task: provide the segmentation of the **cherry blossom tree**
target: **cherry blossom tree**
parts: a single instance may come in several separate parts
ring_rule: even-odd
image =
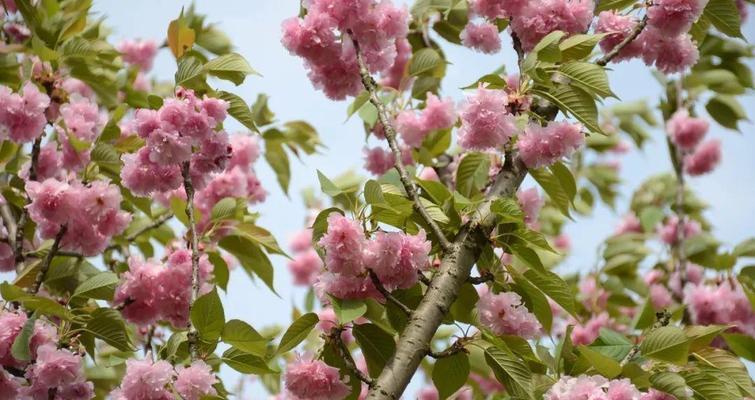
[[[716,169],[726,150],[710,131],[713,124],[735,131],[747,116],[738,99],[755,87],[746,61],[754,55],[739,28],[747,18],[747,3],[733,0],[418,0],[408,6],[389,0],[302,0],[297,14],[281,23],[281,45],[303,62],[313,87],[333,101],[344,101],[349,118],[361,118],[368,142],[363,151],[368,180],[349,173],[335,177],[313,172],[318,184],[303,197],[310,216],[284,249],[260,221],[256,207],[273,189],[288,193],[292,159],[326,151],[314,126],[302,120],[277,122],[262,93],[253,101],[215,87],[220,79],[241,86],[255,71],[220,29],[190,6],[168,25],[165,37],[109,43],[107,28],[83,0],[0,0],[3,12],[0,59],[0,270],[12,278],[0,285],[0,399],[195,400],[245,398],[242,385],[220,379],[222,369],[255,376],[274,399],[404,399],[410,380],[426,382],[417,395],[419,399],[699,400],[755,398],[755,387],[744,362],[755,360],[755,267],[745,266],[755,255],[755,238],[721,244],[704,212],[709,206],[686,182]],[[275,296],[273,257],[285,258],[294,283],[310,289],[289,326],[279,329],[226,318],[219,291],[228,291],[229,271],[238,266]],[[596,267],[566,275],[557,269],[572,247],[564,227],[602,204],[612,208],[622,192],[632,198],[613,234],[600,245]],[[481,77],[469,76],[470,86],[456,90],[443,85],[448,61],[442,48],[456,44],[489,56],[512,51],[518,61]],[[607,71],[614,63],[639,59],[655,74],[664,94],[658,99],[637,102],[615,101]],[[617,174],[622,153],[641,150],[652,136],[668,146],[669,172],[648,178],[630,193]],[[150,74],[157,52],[171,52],[176,62],[174,78]],[[261,157],[275,173],[278,183],[260,181],[254,168]]]

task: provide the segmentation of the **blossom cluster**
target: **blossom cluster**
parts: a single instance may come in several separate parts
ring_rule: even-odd
[[[376,147],[364,149],[365,169],[377,176],[381,176],[395,166],[395,157],[392,151],[380,146],[376,146]],[[412,165],[414,162],[411,148],[408,146],[401,146],[401,160],[404,165]]]
[[[321,291],[343,299],[358,298],[380,297],[367,271],[373,271],[387,290],[411,287],[418,281],[418,270],[426,269],[429,265],[428,260],[431,244],[427,239],[423,230],[416,235],[409,235],[397,232],[377,232],[372,240],[367,239],[364,231],[358,222],[347,218],[337,213],[333,213],[328,218],[328,229],[325,235],[320,239],[319,244],[325,251],[325,264],[327,271],[320,275],[317,285]]]
[[[401,137],[406,144],[412,147],[419,147],[425,138],[430,132],[450,128],[454,125],[456,118],[455,106],[451,98],[441,99],[431,93],[428,93],[425,107],[419,115],[411,110],[402,111],[396,118],[396,128]]]
[[[146,140],[146,145],[133,154],[124,154],[122,157],[124,164],[121,174],[123,185],[137,195],[146,196],[155,192],[166,192],[179,188],[182,183],[182,164],[190,161],[190,174],[193,185],[198,191],[208,184],[212,173],[223,171],[230,157],[231,149],[227,133],[217,130],[226,117],[226,111],[229,105],[226,101],[206,96],[201,99],[197,98],[191,90],[179,88],[176,92],[176,97],[167,99],[159,110],[139,109],[135,115],[135,130],[139,137]]]
[[[79,252],[86,256],[93,256],[103,251],[113,236],[121,233],[129,223],[131,215],[119,208],[122,198],[118,187],[103,180],[94,181],[86,185],[78,181],[66,182],[51,178],[42,182],[28,181],[25,186],[31,203],[27,207],[30,217],[38,226],[38,233],[42,239],[54,239],[62,229],[66,230],[60,243],[62,249]]]
[[[514,335],[522,337],[526,339],[532,339],[538,336],[542,333],[542,327],[534,315],[524,305],[521,296],[513,292],[503,292],[495,294],[486,287],[482,287],[481,292],[477,307],[480,323],[497,335]]]
[[[113,391],[110,395],[113,400],[133,400],[137,399],[168,400],[176,398],[169,386],[172,384],[178,394],[185,400],[199,400],[207,396],[214,396],[218,394],[213,385],[218,381],[210,367],[203,361],[195,361],[189,366],[175,369],[167,362],[162,360],[154,362],[147,359],[143,360],[129,359],[126,363],[126,372],[121,382],[120,388]]]
[[[708,132],[709,124],[707,120],[701,118],[691,117],[686,109],[681,109],[674,113],[667,123],[666,129],[672,141],[683,153],[684,157],[683,159],[684,169],[687,174],[694,176],[702,175],[710,172],[717,166],[721,159],[720,141],[713,139],[703,142],[702,140]]]
[[[186,326],[188,322],[192,287],[192,258],[191,251],[184,249],[175,249],[168,256],[165,264],[152,260],[144,260],[133,256],[128,259],[129,270],[123,274],[121,281],[115,292],[113,303],[121,307],[123,316],[127,321],[140,325],[148,325],[160,320],[168,320],[175,328],[181,328]],[[208,293],[211,288],[209,281],[213,267],[204,253],[199,259],[200,293]]]
[[[288,263],[288,268],[293,277],[293,283],[296,285],[309,286],[313,284],[317,281],[317,277],[323,267],[323,262],[319,255],[312,245],[312,229],[307,228],[293,234],[289,240],[289,246],[293,253],[293,257]]]
[[[480,88],[467,98],[460,111],[460,116],[462,124],[458,134],[459,145],[466,150],[488,150],[504,145],[509,139],[517,133],[515,117],[507,111],[508,97],[504,91]]]
[[[561,122],[551,122],[546,126],[542,126],[536,123],[530,123],[519,137],[517,145],[521,159],[528,168],[539,168],[551,165],[566,156],[569,156],[584,144],[584,137],[581,124],[572,124],[565,121]]]
[[[313,360],[300,357],[287,366],[284,377],[287,399],[298,400],[341,400],[348,396],[351,390],[341,378],[340,373],[338,369],[330,366],[319,360]]]
[[[736,331],[755,337],[755,312],[749,299],[738,281],[734,279],[728,279],[718,284],[688,284],[684,289],[684,301],[688,306],[693,323],[700,325],[730,325]]]
[[[555,383],[544,396],[544,400],[580,400],[584,399],[607,400],[629,400],[650,399],[645,395],[641,394],[637,388],[633,385],[629,379],[615,379],[609,380],[599,375],[587,376],[589,375],[581,375],[577,377],[564,376]]]
[[[498,28],[495,24],[488,22],[477,23],[473,22],[469,22],[461,32],[460,37],[464,46],[471,48],[483,53],[488,54],[497,53],[501,48],[501,40],[499,34]]]
[[[9,139],[18,143],[26,143],[38,138],[43,132],[47,119],[45,112],[50,104],[50,100],[48,96],[40,91],[33,83],[27,82],[19,93],[14,93],[7,86],[0,86],[0,139]]]
[[[283,22],[283,34],[282,43],[291,53],[303,58],[313,84],[331,99],[341,100],[348,96],[357,96],[362,89],[355,48],[351,38],[359,43],[361,54],[370,72],[375,73],[381,72],[394,84],[398,83],[396,77],[398,69],[394,64],[406,64],[411,49],[406,40],[408,28],[408,10],[404,7],[397,7],[389,1],[357,0],[312,0],[307,3],[307,14],[302,18],[292,18]]]

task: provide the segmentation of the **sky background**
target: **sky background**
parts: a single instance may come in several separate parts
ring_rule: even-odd
[[[314,89],[307,78],[301,59],[290,55],[280,44],[280,22],[298,13],[298,0],[200,0],[195,3],[198,10],[229,35],[237,49],[263,77],[249,77],[244,85],[232,90],[251,104],[259,92],[270,95],[270,106],[279,121],[302,119],[315,126],[326,147],[321,154],[292,161],[291,197],[286,197],[279,187],[272,172],[262,159],[257,165],[258,174],[269,194],[267,201],[254,209],[262,214],[259,225],[271,230],[283,245],[289,234],[303,227],[306,215],[299,191],[307,187],[317,187],[316,169],[332,177],[352,168],[367,178],[368,173],[362,169],[363,161],[364,134],[357,117],[345,123],[347,102],[333,102]],[[754,234],[755,217],[755,136],[752,124],[741,124],[741,134],[723,129],[713,123],[709,137],[722,139],[724,158],[721,166],[711,175],[690,179],[690,185],[712,206],[707,215],[715,225],[714,234],[726,243],[734,244]],[[626,181],[625,194],[618,202],[617,213],[600,206],[591,217],[579,218],[565,229],[572,239],[573,250],[564,268],[571,270],[588,270],[595,263],[595,246],[611,233],[626,204],[631,191],[649,175],[668,171],[670,167],[662,131],[655,131],[652,142],[641,152],[635,152],[623,158],[622,177]],[[226,319],[239,318],[258,328],[275,323],[287,326],[290,322],[292,302],[300,306],[307,288],[293,287],[283,258],[277,257],[273,259],[276,268],[275,285],[281,297],[277,298],[261,285],[256,285],[239,269],[232,273],[228,292],[224,297]],[[106,24],[113,29],[112,38],[116,41],[126,38],[164,39],[168,24],[190,2],[174,0],[142,0],[114,1],[95,1],[94,9],[107,17]],[[512,72],[516,61],[506,34],[502,52],[495,55],[482,55],[441,40],[449,62],[442,94],[460,100],[464,97],[460,89],[499,67],[503,60]],[[613,91],[626,101],[657,98],[660,87],[640,61],[612,65],[610,75]],[[162,50],[151,73],[162,79],[172,79],[176,63],[168,50]],[[742,29],[751,42],[755,37],[755,23],[750,20]],[[755,110],[755,97],[750,95],[742,99],[745,110]],[[247,398],[265,398],[260,389],[254,389]],[[222,377],[235,379],[235,374],[225,370]],[[410,394],[418,387],[420,378],[415,378]],[[225,381],[230,389],[234,382]]]

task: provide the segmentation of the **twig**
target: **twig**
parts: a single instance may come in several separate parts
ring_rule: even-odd
[[[6,200],[0,205],[0,215],[2,219],[7,232],[7,237],[10,245],[12,249],[15,249],[16,237],[16,233],[17,227],[15,219]]]
[[[354,47],[359,68],[362,84],[369,94],[369,100],[377,109],[379,121],[383,126],[385,135],[394,156],[394,168],[398,171],[401,182],[408,195],[413,201],[415,209],[427,224],[432,232],[437,238],[444,252],[448,252],[452,245],[441,229],[432,218],[422,204],[419,197],[416,187],[412,181],[403,163],[401,152],[396,139],[396,132],[390,120],[385,106],[377,94],[377,85],[374,79],[371,75],[361,53],[358,41],[351,36]]]
[[[389,301],[395,305],[404,312],[407,316],[411,316],[413,310],[404,304],[398,299],[393,296],[382,284],[375,272],[370,269],[368,269],[369,276],[373,284],[380,293]]]
[[[160,227],[174,216],[171,212],[166,212],[153,221],[152,223],[125,237],[125,242],[131,242],[133,241],[143,234],[153,229]],[[117,249],[121,248],[121,246],[117,244],[110,244],[105,251]]]
[[[190,167],[190,161],[185,161],[182,166],[182,171],[184,183],[184,187],[187,197],[186,213],[189,221],[189,231],[190,239],[188,243],[191,250],[192,272],[192,282],[191,295],[189,307],[190,311],[199,295],[199,261],[198,238],[196,232],[196,227],[193,204],[194,194],[194,188],[191,180]],[[188,340],[189,352],[193,361],[197,358],[198,334],[189,317],[188,322]]]
[[[143,351],[145,356],[149,355],[152,350],[152,340],[155,332],[156,326],[154,325],[150,325],[147,332],[145,340],[144,347]]]
[[[648,334],[654,330],[668,325],[671,319],[671,315],[668,311],[656,312],[656,321],[648,332]],[[632,347],[625,357],[621,360],[620,365],[622,368],[632,360],[640,351],[640,343],[633,345]]]
[[[35,282],[31,288],[30,293],[37,294],[43,282],[48,271],[52,261],[58,251],[61,241],[67,231],[67,225],[62,225],[55,238],[52,246],[50,250],[46,256],[44,260],[40,270],[37,274],[35,278]]]
[[[495,276],[490,272],[489,271],[485,271],[478,277],[471,277],[471,276],[468,278],[468,282],[474,285],[482,284],[482,283],[494,281],[495,280]]]
[[[24,230],[28,217],[28,210],[24,207],[22,210],[21,215],[18,221],[17,225],[15,247],[15,259],[17,266],[23,263],[25,258],[23,252]],[[31,158],[29,172],[29,181],[37,181],[37,167],[39,156],[41,149],[41,142],[43,134],[36,138],[32,147]]]
[[[621,50],[632,42],[637,38],[647,25],[648,21],[648,17],[646,13],[645,15],[640,21],[633,29],[628,36],[607,53],[601,58],[596,61],[596,64],[600,66],[605,66],[614,58],[619,54]]]
[[[428,286],[431,284],[431,279],[426,276],[422,271],[417,271],[419,281]]]
[[[339,356],[344,362],[347,369],[361,381],[368,385],[371,389],[374,385],[374,381],[357,368],[349,351],[342,339],[341,335],[344,329],[342,326],[335,326],[330,332],[329,339],[334,345],[334,347]]]
[[[451,346],[444,350],[439,352],[428,351],[428,356],[437,359],[449,357],[462,352],[467,352],[463,344],[470,338],[462,337],[455,341]]]
[[[520,79],[522,79],[524,67],[524,52],[521,41],[516,33],[512,29],[511,33],[512,45],[517,55],[518,65],[520,75]]]

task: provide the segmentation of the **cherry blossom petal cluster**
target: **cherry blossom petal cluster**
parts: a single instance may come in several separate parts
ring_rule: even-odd
[[[158,47],[156,42],[152,40],[123,40],[117,47],[118,51],[120,52],[124,62],[135,66],[142,71],[149,71],[152,67],[154,59],[157,53]]]
[[[172,381],[175,375],[174,369],[168,362],[161,360],[154,362],[148,359],[142,360],[130,359],[126,361],[126,371],[124,377],[122,378],[120,388],[113,391],[110,395],[113,400],[140,400],[144,399],[157,400],[173,400],[174,396],[169,389],[168,386]]]
[[[521,159],[528,168],[539,168],[551,165],[565,157],[568,157],[584,144],[584,137],[581,124],[572,124],[564,121],[562,122],[551,122],[545,127],[535,123],[530,123],[517,141],[517,146]]]
[[[526,2],[526,6],[512,8],[519,8],[516,13],[512,14],[511,28],[521,41],[523,49],[527,51],[532,50],[540,40],[550,33],[559,30],[567,34],[576,34],[585,32],[592,21],[595,4],[592,0],[534,0]],[[519,0],[512,3],[519,4]]]
[[[26,362],[15,359],[11,352],[12,345],[20,333],[28,318],[24,313],[17,311],[0,311],[0,366],[17,367],[23,367]],[[58,339],[57,332],[53,326],[42,320],[36,320],[33,332],[29,342],[29,347],[31,358],[36,360],[38,349],[43,345],[56,343]]]
[[[302,358],[298,358],[287,366],[284,376],[285,386],[287,397],[296,400],[340,400],[346,397],[352,391],[341,378],[340,373],[338,369],[330,366],[319,360],[310,360]]]
[[[486,54],[494,54],[501,50],[501,41],[498,29],[496,25],[488,22],[477,23],[473,22],[469,22],[465,27],[461,33],[460,36],[463,45]]]
[[[732,325],[734,330],[755,337],[755,313],[746,293],[736,279],[724,280],[719,284],[688,284],[684,290],[684,302],[688,307],[693,322],[698,325]]]
[[[26,143],[32,141],[41,135],[47,122],[45,112],[50,104],[50,100],[48,96],[40,91],[33,83],[27,82],[19,93],[13,93],[11,89],[5,86],[0,86],[0,139],[9,139],[17,143]]]
[[[54,400],[88,400],[94,398],[94,388],[91,382],[86,381],[81,355],[75,354],[66,349],[57,349],[55,344],[49,343],[38,347],[36,360],[26,371],[25,375],[31,386],[21,388],[22,398],[37,399],[49,399],[49,393],[55,393]]]
[[[539,213],[544,204],[544,198],[540,196],[538,191],[535,187],[518,191],[517,194],[517,200],[524,214],[524,222],[530,227],[536,227]]]
[[[609,380],[599,375],[587,376],[589,375],[581,375],[577,377],[564,376],[555,383],[544,396],[544,400],[585,400],[589,399],[602,400],[639,400],[641,395],[638,389],[627,379],[617,379]]]
[[[405,143],[412,147],[419,147],[427,135],[433,131],[451,128],[455,122],[457,117],[453,100],[450,98],[441,99],[431,93],[428,93],[425,108],[418,114],[411,110],[402,111],[396,118],[396,128],[399,134]]]
[[[480,323],[497,335],[514,335],[522,337],[526,339],[532,339],[542,334],[542,327],[533,313],[528,310],[524,304],[521,297],[517,293],[511,292],[503,292],[495,294],[485,288],[478,302],[477,307]]]
[[[668,245],[672,245],[676,243],[678,238],[677,235],[677,228],[680,222],[678,216],[670,216],[664,224],[658,227],[658,233],[661,240]],[[702,228],[698,222],[694,220],[686,220],[682,229],[682,237],[685,239],[696,235],[702,232]]]
[[[459,133],[458,142],[461,147],[468,150],[488,150],[504,145],[511,137],[517,133],[517,129],[514,116],[507,112],[508,97],[504,91],[479,88],[475,93],[468,97],[461,108],[460,115],[462,123]]]
[[[206,396],[214,396],[218,393],[213,386],[218,381],[209,365],[207,365],[204,361],[198,360],[193,362],[187,367],[178,369],[174,386],[179,395],[185,400],[199,400]]]

